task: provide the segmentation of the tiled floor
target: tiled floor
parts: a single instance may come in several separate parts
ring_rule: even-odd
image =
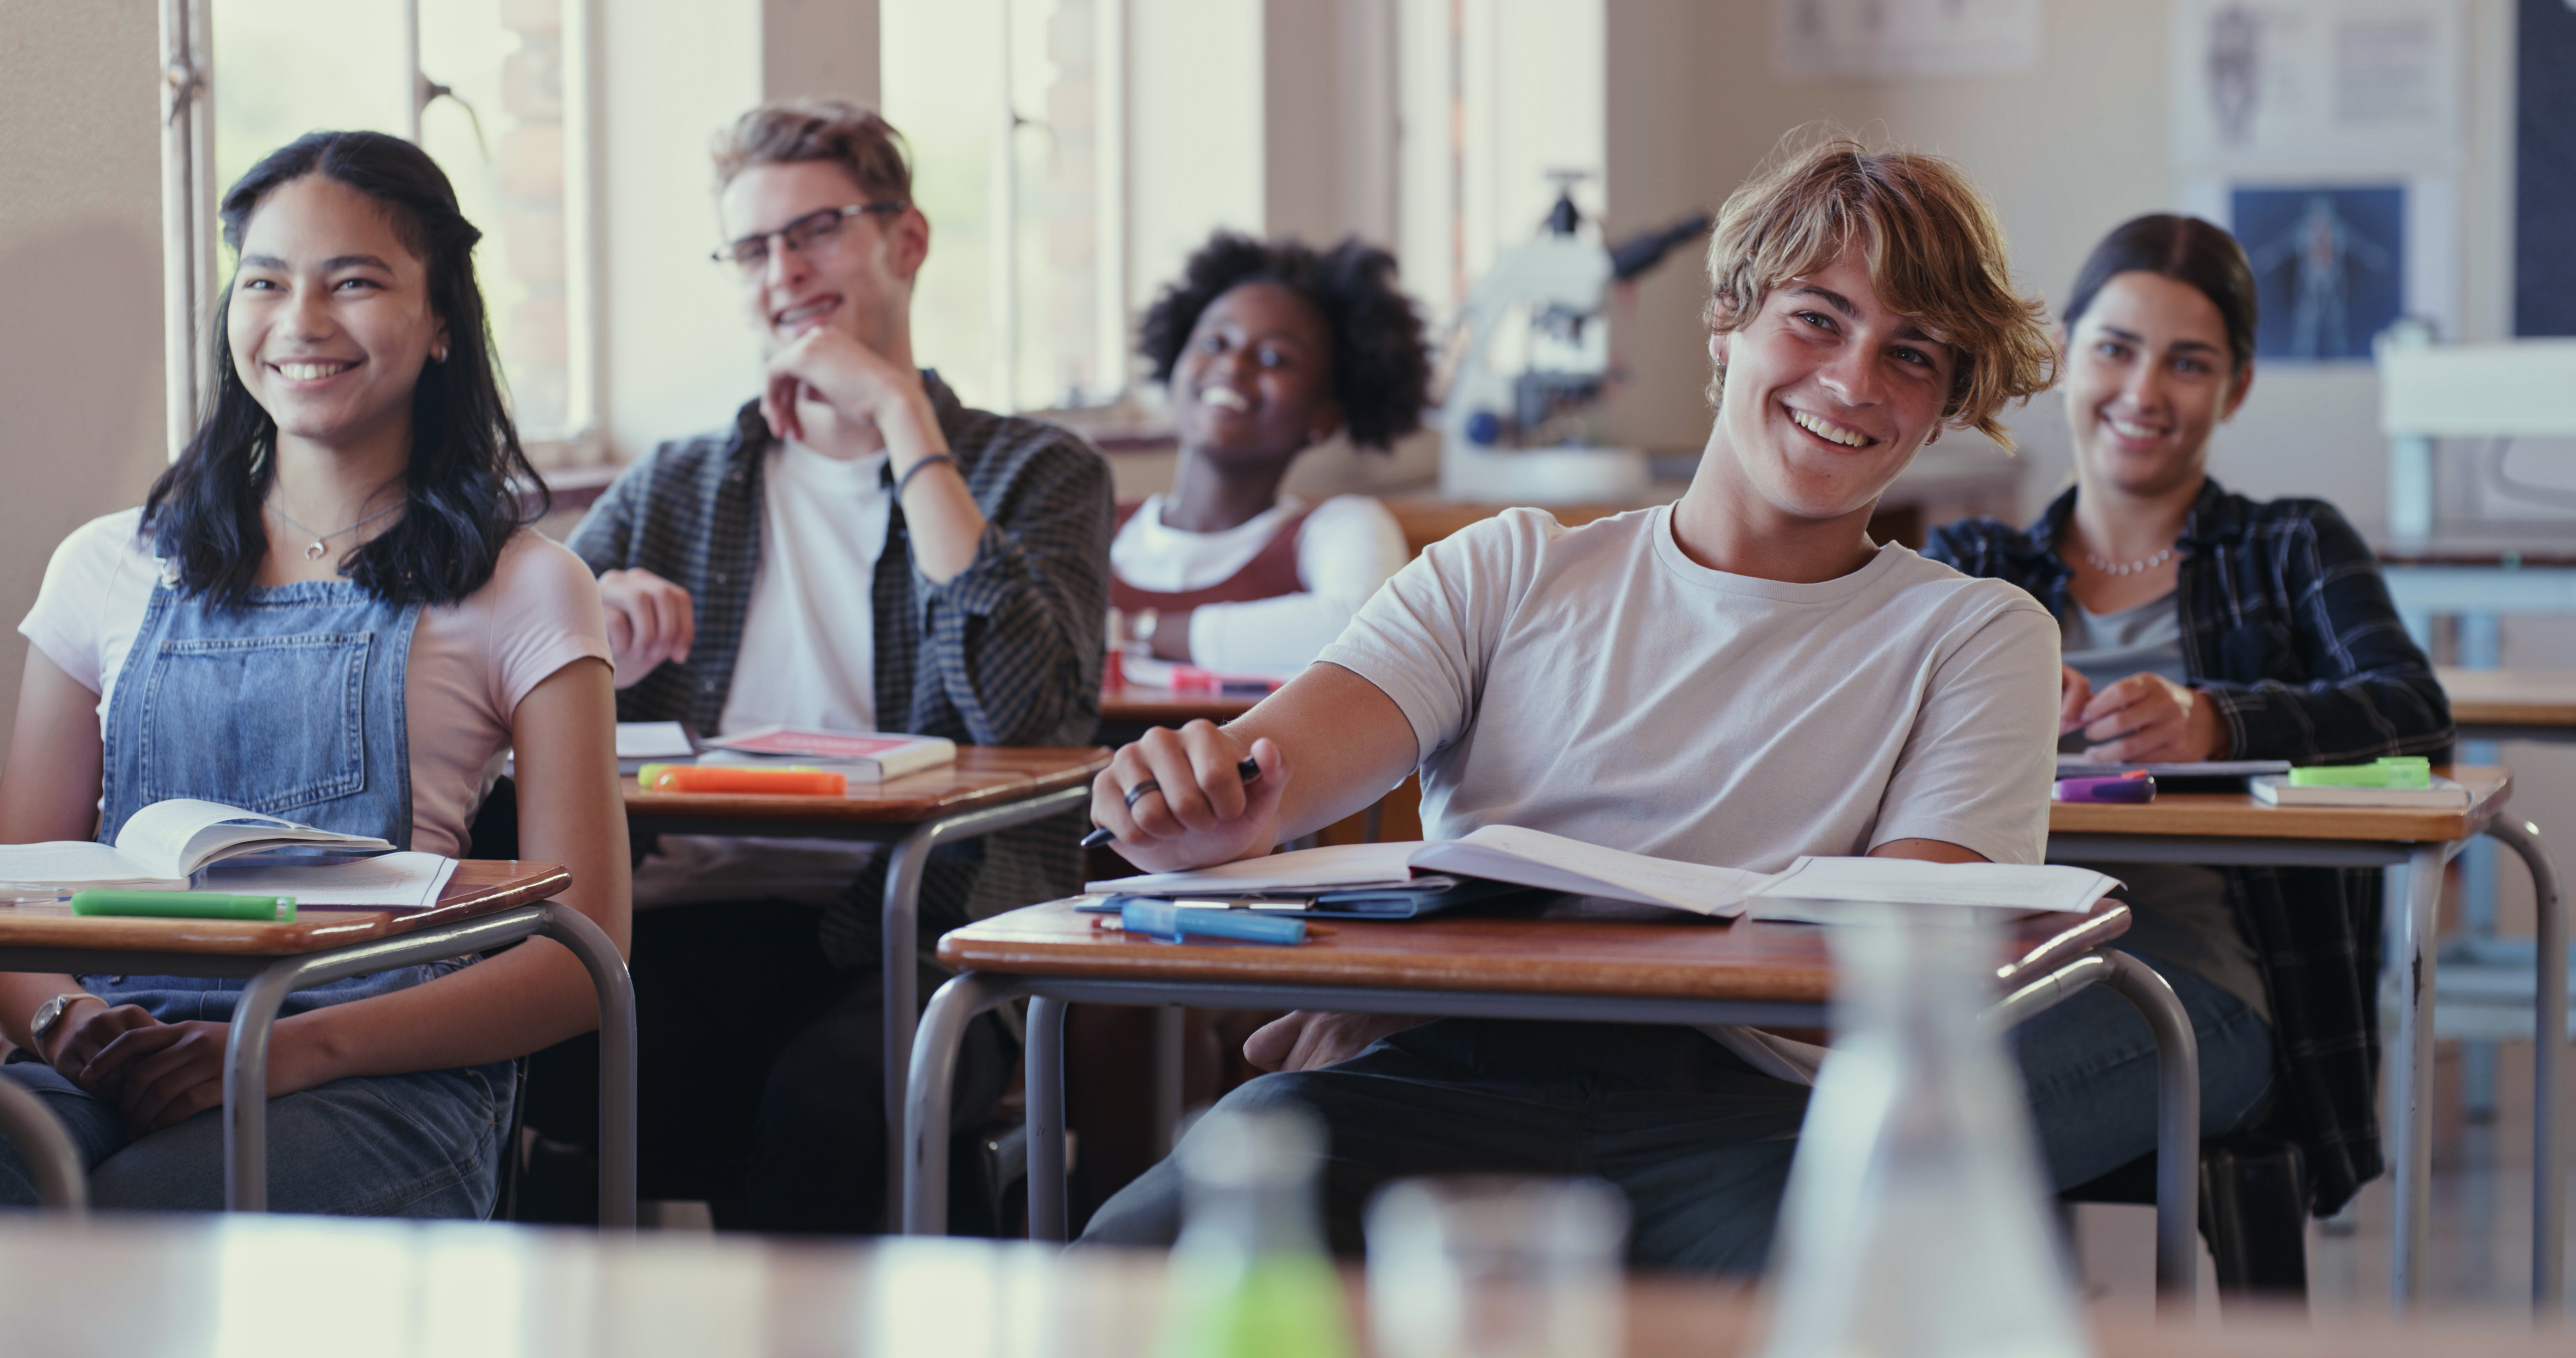
[[[2505,1044],[2500,1055],[2500,1107],[2493,1122],[2467,1123],[2460,1116],[2458,1047],[2445,1045],[2437,1055],[2432,1244],[2424,1292],[2427,1309],[2528,1308],[2530,1295],[2532,1051],[2528,1044]],[[2385,1175],[2365,1187],[2342,1219],[2309,1225],[2307,1253],[2312,1314],[2382,1316],[2389,1294],[2391,1180]],[[2152,1210],[2140,1207],[2087,1206],[2079,1209],[2078,1234],[2087,1290],[2098,1297],[2143,1303],[2152,1293]],[[2567,1278],[2568,1294],[2576,1297],[2576,1265]],[[2576,1113],[2576,1098],[2570,1098],[2561,1120]],[[2576,1187],[2570,1187],[2570,1210],[2576,1210]],[[2204,1255],[2204,1297],[2209,1293]]]

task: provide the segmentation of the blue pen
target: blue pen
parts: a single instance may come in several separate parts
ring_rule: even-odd
[[[1129,897],[1120,904],[1120,926],[1124,930],[1179,942],[1208,938],[1254,943],[1293,945],[1305,942],[1306,926],[1302,919],[1226,909],[1185,908],[1168,901]]]
[[[1114,833],[1105,827],[1094,829],[1081,840],[1081,847],[1086,849],[1100,847],[1114,842]],[[1131,808],[1148,793],[1160,791],[1156,780],[1146,779],[1127,791],[1125,799],[1127,806]],[[1237,762],[1238,775],[1246,786],[1259,779],[1260,771],[1257,761],[1248,757]]]

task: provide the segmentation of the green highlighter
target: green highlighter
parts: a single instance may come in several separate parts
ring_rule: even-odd
[[[70,904],[75,915],[229,919],[269,922],[293,922],[296,917],[296,898],[186,891],[90,889],[73,894]]]
[[[2291,787],[2337,787],[2424,790],[2432,787],[2429,759],[2416,757],[2383,757],[2370,764],[2293,768],[2288,776]]]

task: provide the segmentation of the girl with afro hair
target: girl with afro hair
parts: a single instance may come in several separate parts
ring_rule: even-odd
[[[1279,490],[1289,467],[1303,452],[1344,432],[1359,447],[1381,450],[1419,427],[1430,375],[1422,321],[1397,284],[1391,255],[1352,238],[1327,250],[1218,232],[1187,261],[1182,278],[1166,287],[1141,321],[1139,346],[1157,381],[1167,383],[1179,454],[1173,490],[1122,507],[1112,549],[1113,601],[1136,650],[1225,672],[1289,677],[1309,663],[1408,556],[1394,515],[1372,496],[1341,495],[1310,505]]]

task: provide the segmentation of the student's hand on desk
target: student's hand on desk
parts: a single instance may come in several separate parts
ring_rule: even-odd
[[[1204,718],[1178,729],[1156,728],[1117,752],[1110,767],[1095,779],[1092,820],[1115,835],[1120,856],[1146,871],[1172,871],[1230,861],[1268,850],[1275,841],[1278,806],[1291,774],[1283,751],[1266,737],[1248,746]],[[1257,761],[1261,775],[1247,787],[1235,769],[1247,755]],[[1150,780],[1157,786],[1128,806],[1128,791]]]
[[[598,579],[609,634],[615,687],[622,690],[633,686],[666,661],[686,662],[694,637],[694,604],[686,588],[642,569],[621,569],[604,572]]]
[[[895,425],[909,418],[935,433],[936,425],[919,372],[891,362],[859,340],[835,328],[817,327],[776,352],[768,361],[761,413],[775,434],[803,440],[803,428],[796,406],[800,400],[820,401],[847,420],[876,423],[892,445]]]
[[[1294,1072],[1318,1069],[1352,1058],[1381,1038],[1425,1021],[1416,1017],[1305,1011],[1294,1011],[1257,1029],[1245,1042],[1243,1053],[1248,1062],[1268,1072]]]
[[[118,1102],[129,1140],[137,1140],[223,1104],[222,1071],[230,1025],[212,1021],[156,1022],[147,1018],[146,1025],[125,1031],[91,1058],[78,1082],[92,1094]],[[309,1044],[297,1040],[293,1027],[282,1024],[272,1029],[267,1081],[269,1098],[315,1086],[328,1079]]]
[[[2228,752],[2228,733],[2214,706],[2195,690],[2153,674],[2140,673],[2114,683],[2093,696],[2080,713],[2085,738],[2093,743],[2084,753],[2088,760],[2113,763],[2192,762],[2221,758]]]

